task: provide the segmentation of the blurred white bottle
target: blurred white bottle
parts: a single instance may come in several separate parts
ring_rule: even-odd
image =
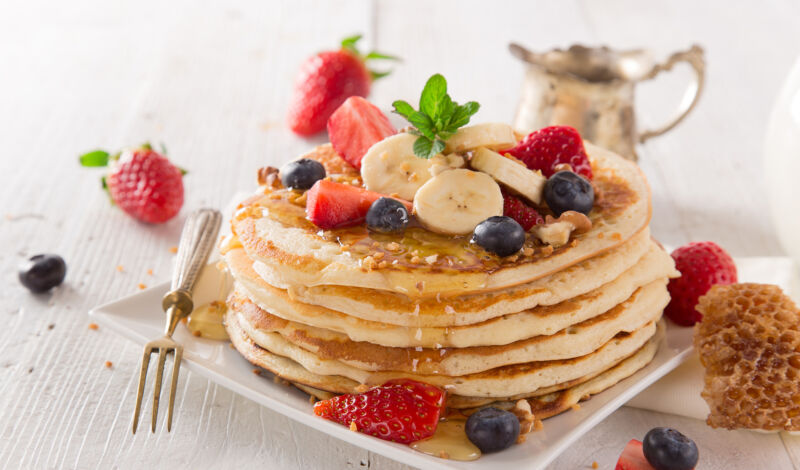
[[[774,104],[766,135],[765,156],[765,175],[774,226],[777,234],[785,250],[794,258],[796,266],[800,266],[800,57],[798,57]]]

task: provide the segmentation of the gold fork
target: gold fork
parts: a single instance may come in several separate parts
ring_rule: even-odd
[[[222,217],[219,211],[212,209],[199,209],[190,214],[185,223],[182,232],[170,290],[163,298],[162,307],[166,313],[165,335],[161,338],[148,342],[145,346],[142,361],[132,429],[134,435],[137,429],[146,379],[151,354],[158,349],[158,361],[153,396],[151,431],[155,433],[163,373],[167,354],[174,353],[173,366],[168,410],[167,431],[171,431],[175,395],[183,347],[173,340],[172,336],[179,321],[189,315],[193,309],[192,290],[202,268],[215,242],[221,223]]]

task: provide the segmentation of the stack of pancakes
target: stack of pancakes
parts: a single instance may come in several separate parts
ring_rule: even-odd
[[[648,226],[651,212],[649,188],[637,166],[608,151],[586,144],[595,176],[596,202],[590,214],[592,230],[572,237],[569,244],[554,248],[529,237],[519,255],[503,258],[492,256],[465,237],[442,236],[414,226],[399,234],[373,234],[363,225],[324,232],[305,218],[305,194],[283,188],[271,170],[262,169],[258,193],[241,203],[231,222],[233,236],[223,241],[220,251],[235,282],[225,321],[232,343],[245,358],[317,397],[357,392],[394,378],[410,378],[442,387],[448,392],[447,406],[464,409],[528,398],[537,419],[551,416],[635,373],[653,358],[664,328],[660,318],[668,300],[667,278],[677,275],[671,258],[650,238]],[[320,161],[333,181],[361,184],[358,172],[337,156],[330,145],[322,145],[303,157]]]

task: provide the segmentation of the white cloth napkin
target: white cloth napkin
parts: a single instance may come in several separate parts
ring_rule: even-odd
[[[651,410],[705,420],[709,412],[708,406],[700,394],[703,387],[703,369],[695,353],[689,360],[630,400],[626,405]],[[796,267],[790,257],[753,257],[735,259],[739,282],[752,282],[774,284],[779,286],[797,301],[800,296],[800,281]]]

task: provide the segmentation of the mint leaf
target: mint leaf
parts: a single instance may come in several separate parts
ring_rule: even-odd
[[[478,111],[480,106],[477,102],[469,102],[464,105],[457,106],[450,122],[447,130],[454,132],[459,128],[469,123],[470,117]]]
[[[410,104],[405,101],[401,100],[397,100],[392,103],[392,105],[394,108],[394,112],[403,116],[408,119],[410,116],[416,112]]]
[[[109,152],[102,150],[95,150],[84,154],[79,157],[80,165],[88,167],[103,167],[108,165],[109,160],[110,156]]]
[[[420,132],[429,139],[432,140],[435,138],[434,124],[432,120],[426,114],[414,111],[411,116],[408,117],[409,122],[415,126]]]
[[[441,74],[435,74],[427,80],[420,97],[418,111],[405,101],[399,100],[393,102],[394,112],[404,116],[414,127],[407,132],[418,136],[413,146],[415,155],[421,158],[429,159],[445,150],[445,141],[451,137],[459,128],[470,122],[470,117],[477,112],[480,106],[477,102],[469,102],[464,105],[460,105],[451,99],[447,92],[447,82]]]
[[[422,92],[419,103],[420,111],[426,114],[432,118],[438,117],[442,101],[447,94],[447,86],[446,81],[443,76],[439,74],[435,74],[428,79]]]

